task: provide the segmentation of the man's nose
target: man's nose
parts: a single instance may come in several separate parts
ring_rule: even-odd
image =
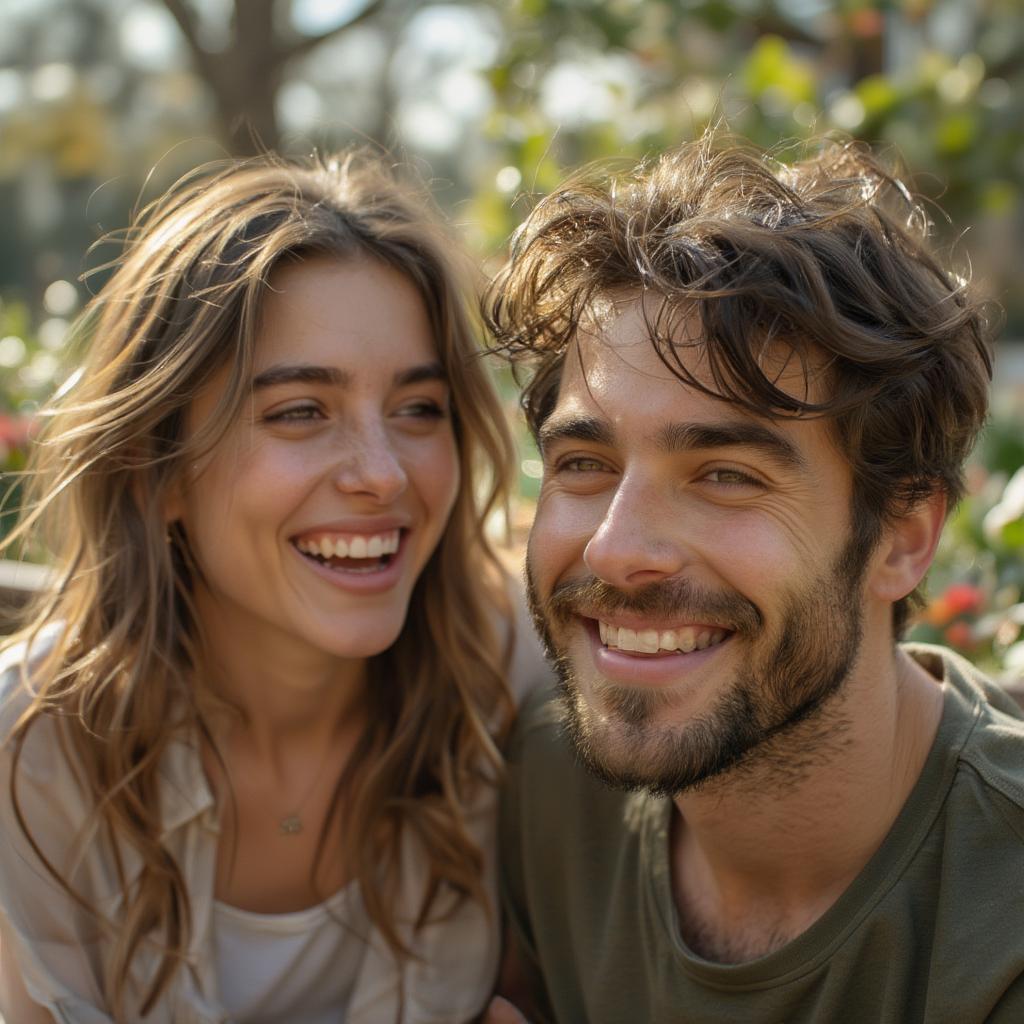
[[[334,472],[334,484],[339,491],[346,494],[366,494],[381,504],[390,504],[403,493],[408,483],[406,470],[385,428],[379,424],[365,424],[355,428],[348,427],[342,440],[343,450]]]
[[[650,480],[632,479],[627,475],[621,481],[597,528],[584,548],[584,562],[597,579],[622,588],[632,588],[677,575],[693,560],[693,553],[686,541],[681,517],[664,486]]]

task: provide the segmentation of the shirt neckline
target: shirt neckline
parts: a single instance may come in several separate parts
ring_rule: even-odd
[[[681,969],[710,987],[734,990],[768,988],[793,981],[827,961],[896,883],[932,827],[953,782],[958,766],[959,755],[980,715],[980,700],[957,667],[942,655],[943,711],[939,726],[920,775],[904,805],[877,851],[838,899],[811,927],[780,949],[761,958],[741,964],[719,964],[699,957],[686,946],[679,932],[671,883],[669,839],[673,801],[669,798],[640,797],[655,804],[651,813],[643,815],[642,858],[648,866],[648,896]],[[933,656],[934,649],[919,652]]]
[[[345,910],[353,909],[358,897],[358,886],[353,879],[325,900],[313,906],[299,910],[280,913],[265,913],[250,911],[215,899],[213,903],[214,913],[218,921],[225,921],[244,928],[286,933],[297,932],[317,925],[327,918],[336,918]]]

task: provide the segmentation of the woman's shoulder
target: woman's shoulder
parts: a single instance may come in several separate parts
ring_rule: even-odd
[[[18,792],[28,791],[45,796],[50,806],[67,802],[70,808],[81,806],[82,795],[77,776],[68,756],[68,746],[57,714],[48,712],[37,714],[26,724],[25,717],[37,698],[38,670],[53,651],[64,629],[62,623],[52,623],[31,634],[12,639],[0,652],[0,816],[6,817],[11,805],[11,774],[16,764]]]
[[[30,633],[24,632],[9,639],[0,646],[0,739],[6,745],[12,730],[37,697],[37,670],[53,650],[64,628],[61,623],[52,623]]]

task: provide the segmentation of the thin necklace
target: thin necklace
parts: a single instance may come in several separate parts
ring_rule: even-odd
[[[314,776],[310,785],[298,803],[291,812],[279,818],[279,834],[283,836],[294,836],[299,834],[305,829],[301,817],[301,812],[312,795],[321,776],[323,770],[328,760],[333,744],[328,743],[324,756]]]

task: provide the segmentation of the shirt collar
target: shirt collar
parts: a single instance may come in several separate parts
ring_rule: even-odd
[[[199,751],[198,738],[194,735],[172,739],[162,757],[159,773],[158,788],[160,803],[162,832],[165,836],[209,812],[215,805],[215,799],[203,769]]]

